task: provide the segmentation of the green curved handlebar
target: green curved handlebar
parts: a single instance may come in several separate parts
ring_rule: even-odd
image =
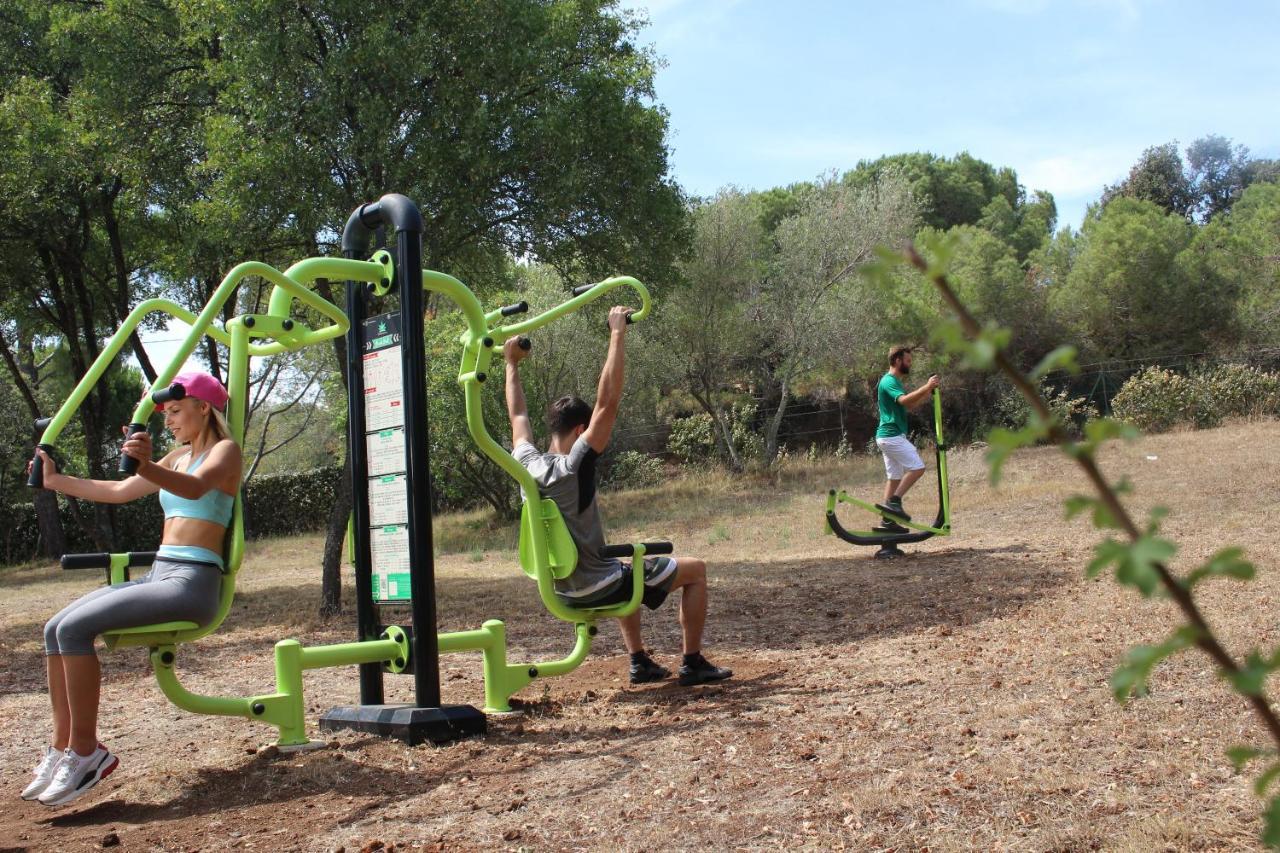
[[[620,287],[629,286],[639,295],[642,307],[631,315],[632,322],[637,322],[647,318],[651,310],[651,299],[647,288],[635,278],[627,276],[608,278],[597,283],[588,290],[543,313],[514,324],[495,328],[491,333],[497,342],[501,343],[510,338],[534,331],[561,317],[565,316],[598,299],[610,291]]]

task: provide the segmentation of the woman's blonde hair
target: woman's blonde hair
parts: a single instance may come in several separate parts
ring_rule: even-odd
[[[205,427],[213,432],[218,440],[229,439],[234,440],[231,429],[224,414],[209,403],[210,419]]]

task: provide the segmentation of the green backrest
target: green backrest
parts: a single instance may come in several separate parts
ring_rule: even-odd
[[[541,498],[536,509],[531,509],[531,504],[527,499],[522,506],[519,547],[519,556],[522,569],[531,578],[537,579],[536,563],[530,531],[531,525],[541,523],[545,532],[544,540],[549,550],[548,561],[554,579],[565,579],[575,570],[578,556],[577,548],[555,502],[549,498]]]

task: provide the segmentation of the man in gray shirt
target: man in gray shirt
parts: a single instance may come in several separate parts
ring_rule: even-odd
[[[577,567],[569,577],[556,581],[556,595],[573,607],[596,607],[628,601],[632,590],[631,565],[600,555],[606,541],[597,502],[595,463],[610,441],[622,394],[624,371],[624,344],[628,308],[615,306],[609,314],[610,344],[598,386],[595,408],[573,395],[562,397],[548,406],[549,452],[541,453],[535,446],[518,364],[529,353],[512,337],[503,348],[506,361],[506,400],[511,424],[513,456],[532,473],[544,495],[554,500],[578,549]],[[682,629],[684,658],[678,674],[680,683],[687,686],[730,677],[732,671],[712,665],[700,653],[707,606],[706,564],[692,557],[658,557],[644,560],[644,605],[656,610],[672,590],[681,588],[679,619]],[[624,642],[631,657],[630,681],[640,683],[662,680],[671,672],[651,659],[643,649],[640,610],[620,620]]]

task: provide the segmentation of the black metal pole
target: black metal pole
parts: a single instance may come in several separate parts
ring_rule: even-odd
[[[420,707],[439,707],[440,699],[434,569],[434,547],[431,514],[431,489],[429,455],[429,433],[426,384],[421,245],[421,231],[397,230],[396,271],[400,291],[402,359],[405,407],[408,509],[408,533],[412,560],[411,565],[414,677],[416,704]]]
[[[366,284],[349,280],[346,284],[346,308],[350,326],[347,336],[346,370],[348,397],[348,420],[347,424],[354,534],[352,543],[357,605],[357,635],[360,640],[377,639],[381,629],[378,612],[373,597],[369,526],[368,487],[368,468],[365,425],[365,400],[363,376],[363,327],[367,309]],[[378,705],[384,702],[383,672],[379,663],[366,663],[359,666],[360,702],[365,705]]]
[[[406,460],[407,522],[412,596],[413,638],[412,651],[416,705],[425,708],[440,707],[440,693],[436,623],[433,540],[432,530],[424,333],[421,242],[424,222],[416,205],[404,195],[390,194],[355,211],[347,222],[342,239],[344,252],[362,254],[374,229],[381,225],[390,225],[396,232],[396,275],[401,311],[401,344]]]

